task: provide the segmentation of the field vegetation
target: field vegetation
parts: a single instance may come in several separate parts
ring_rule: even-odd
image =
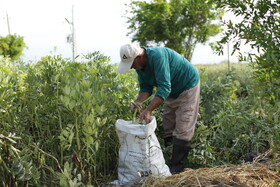
[[[109,58],[97,51],[83,56],[83,62],[72,62],[59,56],[46,56],[36,63],[11,62],[8,58],[0,57],[0,186],[100,186],[113,180],[117,179],[118,155],[119,144],[116,130],[114,125],[117,119],[131,120],[133,115],[128,109],[138,93],[138,87],[135,72],[131,71],[127,74],[117,74],[115,65],[109,64]],[[200,113],[189,161],[189,168],[212,167],[227,164],[236,164],[248,161],[268,151],[272,151],[271,161],[276,160],[279,153],[280,139],[280,104],[279,99],[267,89],[266,85],[256,79],[250,64],[232,64],[229,70],[227,64],[197,65],[201,76],[201,92]],[[168,163],[171,151],[163,147],[161,115],[162,107],[153,112],[157,119],[158,125],[156,132]],[[279,171],[279,167],[275,164],[274,169]]]
[[[118,157],[119,146],[115,123],[119,119],[132,120],[133,114],[128,110],[138,92],[137,78],[134,70],[124,75],[116,73],[116,66],[109,63],[109,58],[98,52],[83,55],[81,61],[71,61],[60,56],[45,56],[35,63],[18,61],[26,45],[23,37],[15,35],[0,38],[0,186],[9,187],[18,187],[37,186],[43,187],[58,186],[67,187],[100,186],[117,179]],[[219,53],[223,53],[223,46],[230,41],[234,43],[233,52],[240,53],[239,60],[249,63],[224,64],[196,65],[201,75],[201,96],[198,120],[190,154],[188,166],[193,169],[214,168],[220,166],[250,162],[262,155],[267,155],[271,169],[277,172],[275,186],[279,186],[280,130],[279,33],[279,1],[266,1],[262,0],[244,1],[238,0],[204,1],[194,4],[190,1],[170,1],[154,0],[149,4],[138,1],[130,3],[132,16],[128,21],[133,41],[138,41],[141,45],[156,44],[168,46],[178,51],[191,59],[192,53],[196,43],[206,43],[210,36],[214,36],[220,32],[220,24],[214,26],[211,21],[222,17],[220,9],[226,9],[237,16],[242,16],[243,20],[239,23],[225,22],[226,29],[221,40],[216,45],[212,45]],[[162,135],[162,108],[160,107],[152,114],[156,117],[158,126],[156,132],[164,153],[166,162],[170,161],[171,149],[164,149]],[[242,54],[240,47],[244,42],[258,53]],[[151,15],[143,23],[143,15]],[[252,169],[253,174],[258,170]],[[193,178],[197,180],[196,173]]]

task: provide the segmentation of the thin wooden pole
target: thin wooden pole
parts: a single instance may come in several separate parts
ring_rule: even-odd
[[[8,34],[10,35],[11,34],[10,31],[10,27],[8,14],[6,11],[6,16],[8,29]]]
[[[75,35],[74,20],[74,5],[72,5],[72,60],[74,61],[75,60],[75,56],[76,50],[75,51],[76,44],[75,39]]]

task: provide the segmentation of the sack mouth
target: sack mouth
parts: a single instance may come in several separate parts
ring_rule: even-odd
[[[153,116],[151,116],[151,122],[147,124],[142,124],[138,123],[134,124],[131,120],[129,121],[121,119],[118,119],[115,124],[116,128],[120,131],[122,131],[129,134],[146,137],[150,135],[155,132],[155,130],[157,126],[156,118]]]

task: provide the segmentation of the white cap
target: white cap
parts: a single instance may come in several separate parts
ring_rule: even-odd
[[[125,73],[130,69],[135,58],[141,53],[141,49],[139,45],[137,44],[126,44],[122,46],[121,45],[120,51],[120,55],[121,61],[118,67],[118,72],[121,73]]]

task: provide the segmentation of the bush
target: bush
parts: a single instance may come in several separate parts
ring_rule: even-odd
[[[249,66],[244,69],[240,69],[234,68],[230,71],[218,70],[206,71],[202,71],[201,76],[203,83],[201,89],[201,97],[200,114],[193,143],[194,147],[191,157],[191,163],[194,167],[205,166],[211,166],[224,163],[239,163],[248,160],[247,155],[258,155],[270,149],[275,147],[275,141],[279,143],[279,139],[275,133],[275,129],[279,128],[279,113],[279,104],[276,108],[263,98],[266,92],[260,86],[261,83],[254,79]],[[207,67],[211,68],[211,65]]]
[[[82,63],[76,62],[69,62],[59,56],[52,57],[48,56],[41,59],[38,63],[34,64],[20,65],[10,66],[7,60],[2,59],[1,78],[1,109],[0,113],[1,117],[1,132],[13,132],[20,138],[19,143],[14,146],[20,151],[24,150],[30,154],[30,158],[40,173],[39,185],[46,183],[50,185],[65,184],[65,179],[68,180],[67,184],[74,181],[84,184],[96,184],[103,180],[110,180],[110,175],[114,175],[117,167],[118,147],[118,143],[114,123],[119,118],[129,118],[131,115],[127,107],[134,98],[137,90],[132,88],[135,83],[130,81],[129,75],[125,75],[119,76],[116,72],[114,66],[108,64],[109,59],[98,52],[84,56],[86,61]],[[6,181],[3,177],[0,181]],[[32,184],[28,180],[27,183]]]

